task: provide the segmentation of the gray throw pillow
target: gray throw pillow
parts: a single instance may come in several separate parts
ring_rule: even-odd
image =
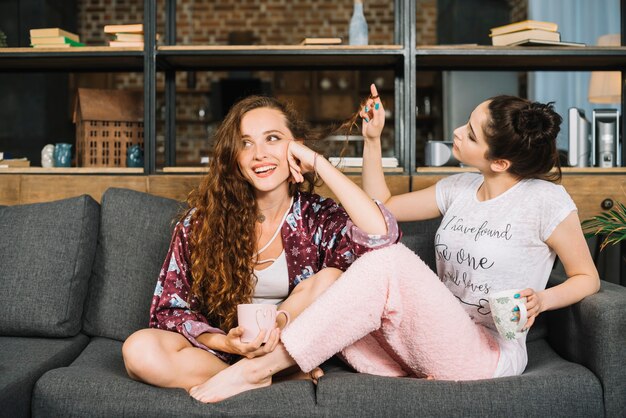
[[[183,207],[181,203],[177,201],[131,190],[111,188],[104,193],[101,204],[101,219],[98,246],[87,299],[83,324],[83,329],[88,335],[106,337],[122,341],[135,331],[148,326],[150,304],[160,270],[166,256],[175,222]]]
[[[0,335],[36,337],[67,337],[76,335],[80,331],[82,311],[97,242],[99,219],[99,204],[88,195],[45,203],[0,207]]]

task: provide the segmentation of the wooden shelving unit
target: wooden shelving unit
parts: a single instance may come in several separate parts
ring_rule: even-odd
[[[553,71],[626,70],[626,47],[501,47],[470,45],[452,45],[424,46],[416,44],[416,2],[412,0],[394,0],[395,31],[392,45],[353,46],[245,45],[236,46],[212,45],[176,45],[176,0],[166,0],[162,6],[151,0],[144,0],[145,48],[114,48],[103,46],[50,50],[27,48],[0,48],[0,72],[141,72],[144,80],[144,110],[145,166],[143,170],[73,169],[50,172],[43,169],[30,168],[24,172],[0,170],[2,176],[35,174],[40,177],[57,174],[85,176],[89,175],[126,176],[143,175],[182,176],[188,168],[174,168],[176,159],[176,93],[175,76],[178,71],[263,70],[273,71],[284,70],[389,70],[394,72],[394,81],[387,86],[394,94],[394,117],[388,121],[395,131],[395,155],[401,164],[399,169],[387,171],[390,178],[397,176],[414,177],[449,174],[457,171],[446,168],[418,168],[416,158],[417,125],[428,122],[421,115],[416,117],[417,76],[420,72],[454,70],[464,71],[487,70],[542,70]],[[156,170],[156,128],[157,120],[156,95],[164,95],[166,108],[163,122],[165,126],[165,169]],[[620,169],[592,169],[564,170],[566,176],[609,177],[614,178],[626,174]],[[165,34],[162,45],[155,45],[157,15],[165,17]],[[157,72],[165,75],[165,89],[157,91],[156,82]],[[626,0],[620,0],[621,16],[626,15]],[[622,137],[626,139],[626,124],[622,123]]]
[[[624,70],[626,61],[626,47],[597,47],[593,46],[577,47],[509,47],[479,46],[443,46],[420,46],[416,48],[416,68],[421,71],[432,70],[483,70],[554,71]]]
[[[92,47],[84,47],[49,49],[25,48],[0,48],[0,72],[49,72],[53,71],[72,72],[90,71],[109,72],[129,71],[138,72],[143,71],[144,52],[142,48],[116,48],[105,46],[96,46]]]
[[[35,167],[6,167],[4,168],[0,168],[0,173],[17,174],[142,174],[145,170],[142,168],[114,167],[55,167],[51,168]]]
[[[271,45],[261,46],[223,46],[195,45],[193,46],[161,46],[157,48],[156,57],[157,70],[211,70],[215,71],[236,69],[257,70],[306,69],[359,69],[364,67],[371,68],[393,68],[401,65],[404,58],[403,45],[351,46],[341,45],[323,46]]]

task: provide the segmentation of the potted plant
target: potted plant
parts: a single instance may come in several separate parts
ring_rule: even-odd
[[[600,246],[600,251],[607,246],[616,244],[626,239],[626,206],[621,203],[617,203],[615,207],[605,212],[583,221],[582,226],[584,232],[587,237],[594,235],[599,235],[604,236]]]

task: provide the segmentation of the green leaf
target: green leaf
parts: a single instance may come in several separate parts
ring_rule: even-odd
[[[612,209],[589,219],[584,220],[580,223],[587,238],[597,235],[603,235],[605,236],[601,244],[601,250],[607,246],[616,244],[626,239],[626,206],[619,201],[616,206]]]

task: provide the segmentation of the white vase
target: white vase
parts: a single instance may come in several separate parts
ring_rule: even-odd
[[[368,28],[367,23],[365,17],[363,13],[363,5],[362,0],[355,0],[353,14],[350,21],[349,30],[349,45],[368,45]]]

